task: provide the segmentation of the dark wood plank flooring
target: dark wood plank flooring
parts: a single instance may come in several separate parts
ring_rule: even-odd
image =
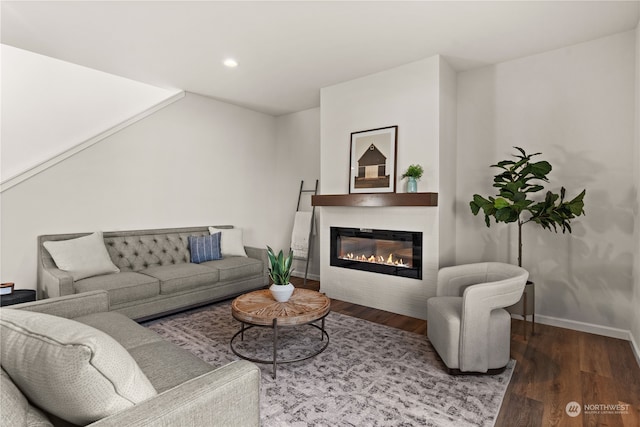
[[[508,388],[496,423],[497,427],[577,426],[640,427],[640,371],[629,342],[622,340],[539,324],[535,328],[535,335],[531,336],[530,330],[526,341],[522,334],[522,321],[513,319],[512,330],[511,357],[517,361],[514,373]],[[426,321],[341,301],[332,300],[332,311],[337,312],[408,331],[426,335]],[[573,400],[583,405],[630,405],[626,414],[609,414],[602,411],[570,417],[565,412],[566,405]],[[308,280],[305,288],[319,290],[320,282]],[[291,278],[295,286],[303,287],[303,279]]]

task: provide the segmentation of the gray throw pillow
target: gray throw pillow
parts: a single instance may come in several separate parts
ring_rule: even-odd
[[[58,417],[74,424],[85,425],[133,406],[156,395],[156,391],[130,354],[116,341],[105,333],[87,325],[68,319],[40,313],[13,309],[2,309],[0,320],[0,355],[2,367],[25,396],[37,406]]]
[[[0,389],[2,396],[0,399],[0,426],[5,427],[13,426],[42,427],[53,427],[53,425],[42,412],[29,403],[4,370],[0,369]]]

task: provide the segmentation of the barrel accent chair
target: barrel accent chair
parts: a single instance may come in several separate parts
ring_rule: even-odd
[[[436,296],[427,300],[427,333],[430,341],[451,374],[480,373],[496,374],[504,370],[510,359],[511,319],[510,314],[503,308],[515,304],[522,296],[529,274],[525,269],[514,265],[494,262],[487,262],[441,268],[438,273]]]

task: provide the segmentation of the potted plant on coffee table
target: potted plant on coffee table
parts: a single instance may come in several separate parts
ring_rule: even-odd
[[[279,302],[287,302],[291,296],[294,290],[294,286],[289,282],[292,270],[293,252],[290,248],[287,258],[281,249],[277,256],[271,247],[267,246],[267,252],[270,266],[269,269],[269,276],[273,282],[269,289],[275,300]]]

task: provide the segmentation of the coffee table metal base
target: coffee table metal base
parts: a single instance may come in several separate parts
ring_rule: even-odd
[[[257,325],[249,325],[241,320],[241,329],[231,338],[230,345],[232,352],[241,358],[256,363],[273,364],[273,370],[272,375],[275,380],[276,378],[277,366],[278,363],[291,363],[306,360],[315,356],[323,352],[329,346],[329,336],[325,329],[325,315],[321,320],[321,326],[312,323],[308,323],[305,325],[313,327],[321,331],[321,342],[326,338],[326,343],[318,350],[311,354],[293,359],[278,360],[277,356],[278,342],[278,328],[277,319],[273,319],[273,323],[271,326]],[[270,360],[259,359],[248,356],[237,351],[234,345],[234,341],[239,335],[242,342],[244,339],[244,332],[256,326],[261,327],[271,327],[273,330],[273,358]]]

